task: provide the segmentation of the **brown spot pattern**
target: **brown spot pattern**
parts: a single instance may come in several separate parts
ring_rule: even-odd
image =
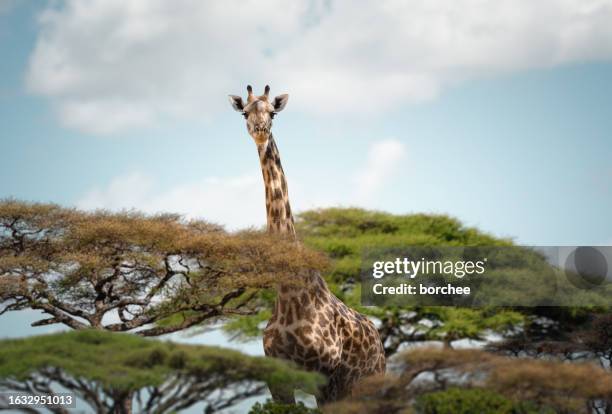
[[[274,314],[264,332],[264,350],[266,355],[290,360],[307,369],[321,372],[328,376],[328,383],[322,390],[321,401],[332,401],[349,395],[353,386],[362,378],[372,375],[384,373],[386,365],[383,347],[378,332],[372,322],[362,315],[349,308],[331,293],[320,276],[315,274],[316,278],[306,288],[296,289],[279,289],[275,312],[281,312],[280,318]]]

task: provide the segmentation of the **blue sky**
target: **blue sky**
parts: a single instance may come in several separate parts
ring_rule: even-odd
[[[290,93],[287,109],[276,117],[273,130],[281,152],[295,210],[344,204],[399,213],[422,212],[446,213],[482,230],[526,244],[555,245],[612,244],[612,49],[612,2],[497,2],[498,8],[469,5],[455,7],[416,1],[404,7],[393,2],[363,3],[361,11],[342,2],[296,2],[290,6],[246,2],[240,8],[225,2],[81,2],[0,0],[0,178],[0,196],[89,208],[138,208],[149,212],[168,210],[217,221],[233,229],[265,222],[263,191],[256,150],[240,115],[231,110],[226,94],[244,94],[247,82],[259,90],[268,82],[273,94]]]

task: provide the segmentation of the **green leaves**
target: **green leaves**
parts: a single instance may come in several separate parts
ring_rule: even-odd
[[[299,215],[297,222],[297,232],[306,245],[325,253],[332,259],[332,267],[326,275],[331,282],[342,283],[350,279],[359,280],[362,255],[365,249],[375,247],[379,249],[410,246],[461,245],[484,245],[488,246],[509,244],[509,241],[496,239],[475,229],[464,227],[458,220],[441,215],[399,215],[353,208],[344,209],[338,208],[306,211]]]
[[[473,413],[486,414],[514,414],[512,401],[492,391],[477,389],[464,389],[452,388],[448,390],[425,394],[417,398],[415,405],[416,411],[423,414],[469,414]]]
[[[263,405],[259,402],[253,405],[250,410],[248,414],[321,414],[321,410],[308,408],[301,402],[294,404],[286,404],[275,402],[271,400],[267,400]]]
[[[422,414],[471,414],[475,413],[482,414],[554,414],[554,411],[545,408],[539,409],[532,404],[525,402],[515,402],[496,392],[485,389],[480,389],[476,388],[472,389],[450,388],[447,390],[434,392],[425,394],[417,398],[415,404],[415,411]]]
[[[130,334],[109,333],[97,330],[81,330],[59,334],[30,337],[25,339],[0,341],[0,387],[9,387],[15,381],[26,383],[42,377],[75,392],[85,400],[100,393],[111,399],[116,395],[129,395],[146,391],[139,396],[144,400],[151,399],[153,406],[166,408],[187,402],[207,401],[210,395],[221,390],[238,393],[243,391],[246,397],[262,393],[265,389],[264,383],[302,389],[313,394],[325,380],[317,374],[300,371],[287,362],[270,358],[248,356],[236,351],[215,347],[180,345],[169,342],[146,339]],[[163,390],[170,394],[177,392],[172,402],[158,396],[163,394]]]

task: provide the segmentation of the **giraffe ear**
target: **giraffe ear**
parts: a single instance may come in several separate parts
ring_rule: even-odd
[[[273,104],[274,110],[274,112],[278,112],[282,111],[285,107],[287,103],[289,95],[287,94],[283,94],[274,98]]]
[[[229,95],[229,100],[234,110],[241,112],[244,110],[244,106],[242,98],[239,96],[233,95]]]

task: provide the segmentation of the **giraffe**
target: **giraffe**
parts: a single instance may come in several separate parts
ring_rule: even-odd
[[[348,307],[333,295],[318,272],[306,271],[299,276],[304,282],[298,287],[277,283],[277,296],[272,315],[264,331],[263,344],[265,355],[289,360],[304,368],[324,374],[328,380],[319,397],[319,403],[333,401],[350,395],[352,387],[363,377],[384,373],[386,364],[384,350],[377,330],[372,322],[363,315]],[[266,85],[263,96],[255,96],[250,85],[246,87],[248,94],[246,105],[240,96],[229,95],[230,102],[234,109],[242,114],[246,120],[247,130],[255,142],[259,156],[265,188],[268,233],[283,235],[290,242],[298,243],[288,195],[288,188],[277,145],[271,132],[272,120],[276,114],[284,109],[288,100],[287,93],[270,99],[269,95],[270,87]],[[294,402],[293,392],[270,389],[275,400],[289,403]]]

